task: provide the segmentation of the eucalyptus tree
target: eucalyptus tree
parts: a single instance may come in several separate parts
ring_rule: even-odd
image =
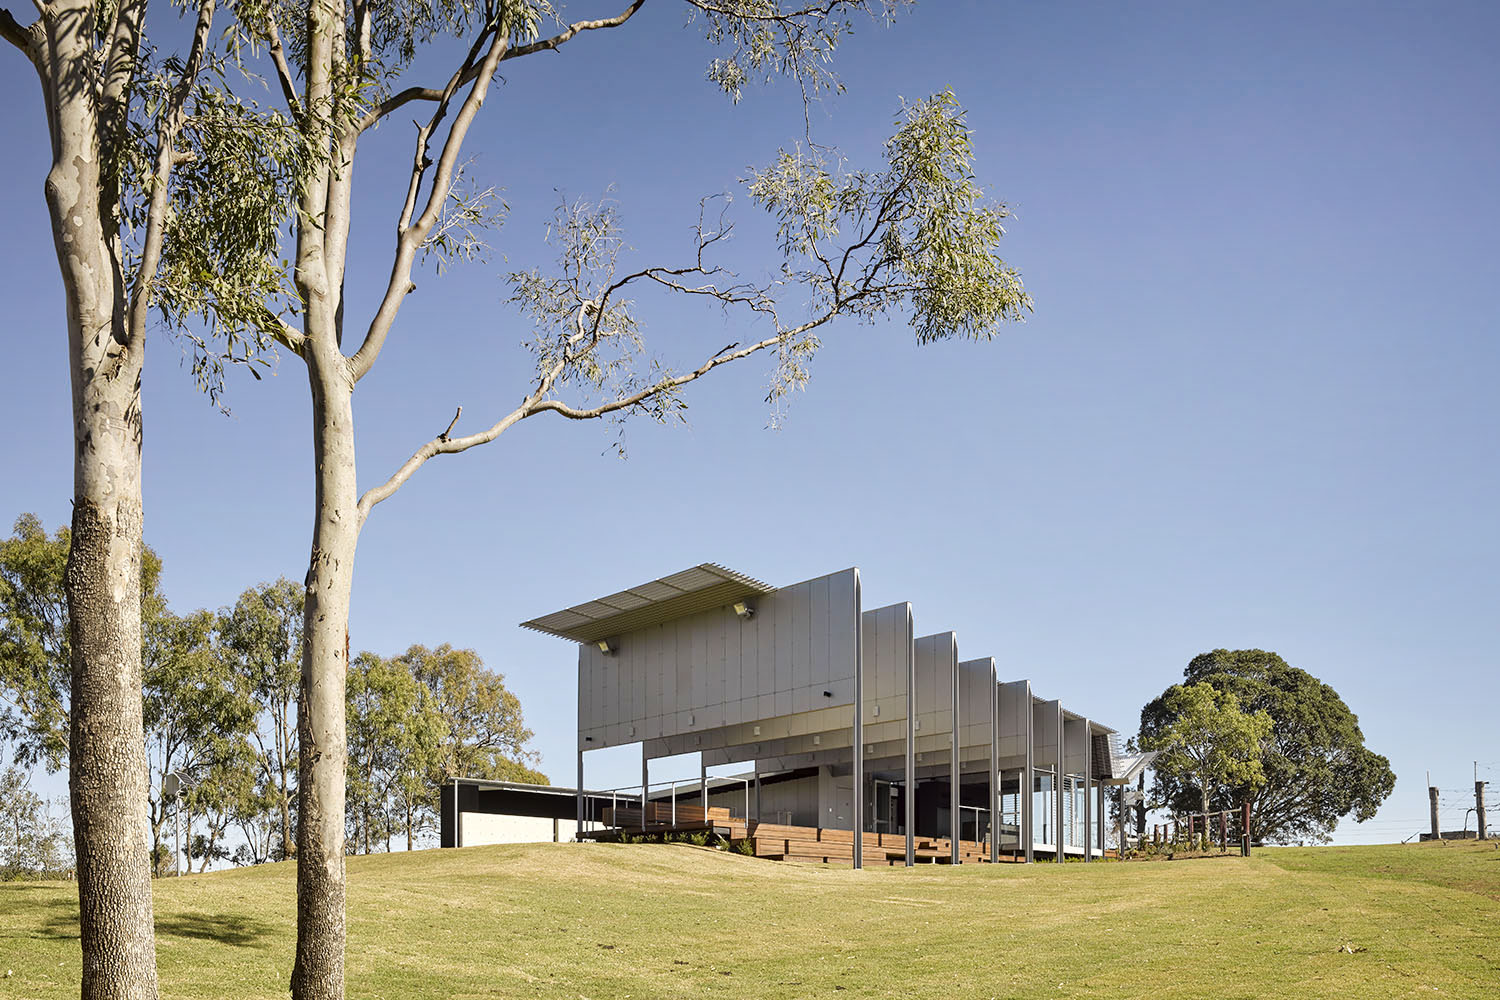
[[[1140,742],[1144,749],[1160,751],[1153,768],[1160,780],[1185,783],[1192,792],[1197,808],[1206,814],[1216,800],[1222,802],[1225,791],[1238,786],[1253,789],[1264,784],[1263,748],[1271,735],[1272,719],[1264,710],[1243,711],[1235,694],[1202,682],[1171,686],[1159,699],[1159,709],[1164,716],[1162,724],[1144,732]]]
[[[69,784],[77,862],[84,997],[154,997],[157,992],[146,820],[147,770],[141,718],[142,434],[141,384],[147,331],[155,316],[196,343],[194,371],[211,391],[226,361],[252,360],[261,345],[262,310],[283,278],[275,257],[285,191],[298,160],[278,113],[264,113],[223,84],[239,39],[215,30],[217,0],[186,0],[154,9],[148,41],[148,0],[32,0],[36,18],[27,25],[0,7],[0,35],[36,69],[51,161],[43,186],[60,274],[72,405],[74,494],[66,582],[69,622],[71,711]],[[186,13],[191,27],[157,23]]]
[[[218,627],[225,652],[235,659],[236,669],[248,679],[262,717],[253,730],[256,766],[261,781],[260,796],[279,819],[279,845],[266,847],[265,856],[291,857],[294,852],[292,821],[296,789],[297,749],[296,703],[299,685],[304,605],[303,588],[283,577],[273,582],[259,584],[246,590],[231,608],[222,609]]]
[[[49,536],[42,520],[29,512],[16,518],[11,538],[0,540],[0,736],[10,743],[14,759],[24,767],[41,767],[50,773],[69,767],[69,724],[74,715],[71,629],[66,580],[71,531],[61,526]],[[144,546],[139,562],[143,645],[167,613],[165,597],[160,588],[161,561],[153,550]]]
[[[239,29],[262,46],[296,136],[297,186],[287,201],[294,231],[291,301],[279,286],[266,294],[266,307],[237,314],[304,362],[309,380],[315,476],[313,529],[307,573],[298,722],[298,935],[291,987],[298,1000],[342,997],[344,968],[346,717],[349,613],[356,545],[369,515],[431,459],[486,444],[528,418],[546,415],[577,421],[638,415],[665,421],[682,417],[684,387],[726,365],[763,353],[774,359],[769,398],[775,406],[804,383],[823,328],[840,316],[867,322],[892,313],[908,317],[920,343],[947,338],[985,339],[1031,306],[1017,272],[996,255],[1006,208],[986,200],[972,175],[970,138],[961,108],[949,92],[904,105],[878,169],[848,170],[839,156],[815,146],[782,151],[747,180],[748,195],[775,223],[779,267],[765,283],[746,282],[715,261],[732,224],[706,204],[682,261],[637,261],[626,253],[619,218],[610,204],[574,203],[552,225],[557,263],[511,274],[511,299],[528,324],[532,364],[494,373],[497,384],[509,377],[515,403],[460,434],[461,411],[396,470],[362,491],[356,475],[353,392],[378,364],[423,259],[465,257],[480,250],[497,207],[491,197],[464,187],[465,141],[503,65],[514,87],[528,56],[572,50],[581,38],[614,35],[627,27],[647,0],[626,0],[606,15],[571,20],[550,0],[281,0],[237,7]],[[753,79],[790,76],[806,97],[836,84],[828,60],[857,17],[889,18],[906,0],[677,0],[714,52],[707,77],[734,100]],[[373,309],[362,315],[344,299],[354,188],[363,138],[382,123],[419,109],[404,192],[391,206],[395,243]],[[739,313],[747,333],[738,343],[671,365],[651,357],[635,297],[648,289]],[[416,53],[441,38],[459,38],[462,52],[435,79],[412,81]]]
[[[245,775],[253,775],[249,738],[257,717],[248,681],[222,653],[216,629],[218,619],[212,612],[200,610],[179,617],[168,613],[150,630],[146,654],[144,719],[153,792],[150,804],[154,856],[161,857],[162,832],[169,817],[180,807],[211,818],[210,846],[222,836],[235,806],[233,799],[247,793]],[[184,778],[186,787],[175,801],[166,793],[166,776],[173,772]]]

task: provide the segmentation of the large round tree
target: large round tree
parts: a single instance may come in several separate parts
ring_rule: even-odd
[[[1248,798],[1252,808],[1252,836],[1261,842],[1327,841],[1341,819],[1352,814],[1357,821],[1369,820],[1394,788],[1395,777],[1386,758],[1367,749],[1356,716],[1333,688],[1301,669],[1290,666],[1275,652],[1219,649],[1193,657],[1184,672],[1184,685],[1205,684],[1235,696],[1243,712],[1265,711],[1274,722],[1262,759],[1264,783],[1253,788],[1226,786],[1208,791],[1213,808],[1236,808]],[[1185,776],[1157,773],[1154,797],[1166,807],[1187,812],[1202,809],[1203,792]],[[1143,745],[1165,733],[1176,721],[1165,692],[1142,708],[1141,737]]]

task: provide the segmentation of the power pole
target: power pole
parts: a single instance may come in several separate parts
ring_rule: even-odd
[[[1475,805],[1478,827],[1478,839],[1482,841],[1487,839],[1487,827],[1484,797],[1484,788],[1487,783],[1478,779],[1477,774],[1477,762],[1475,762]]]

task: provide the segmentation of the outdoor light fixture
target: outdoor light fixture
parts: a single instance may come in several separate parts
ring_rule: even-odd
[[[821,735],[813,735],[813,741],[814,745],[821,745]]]
[[[761,726],[757,725],[753,727],[753,735],[757,736],[761,735]]]
[[[822,693],[825,698],[831,698],[834,694],[828,690],[824,690]]]
[[[733,603],[733,609],[736,615],[742,619],[748,619],[754,616],[755,612],[754,606],[743,600]]]
[[[599,640],[596,645],[603,655],[612,655],[615,651],[608,640]]]

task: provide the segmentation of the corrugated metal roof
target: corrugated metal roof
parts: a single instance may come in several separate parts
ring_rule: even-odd
[[[747,597],[771,593],[777,588],[717,564],[705,563],[635,587],[521,623],[524,627],[581,643],[595,642],[704,611],[726,606]]]

